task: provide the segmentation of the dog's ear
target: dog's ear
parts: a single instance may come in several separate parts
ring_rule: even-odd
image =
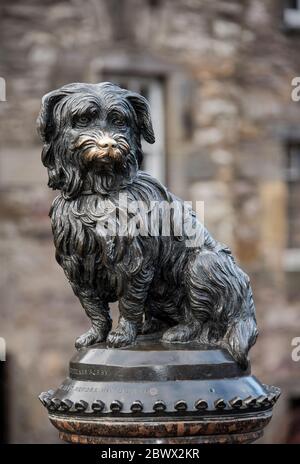
[[[54,117],[53,112],[55,105],[67,94],[60,89],[48,93],[48,94],[44,95],[42,99],[42,103],[39,115],[37,119],[37,130],[41,138],[44,143],[49,143],[54,132],[55,128]]]
[[[53,170],[54,164],[54,159],[52,150],[51,145],[51,141],[53,136],[55,132],[55,126],[57,122],[54,119],[54,114],[53,114],[55,106],[66,94],[60,89],[50,92],[42,97],[42,103],[39,115],[37,119],[37,130],[44,144],[42,155],[42,161],[45,166]]]
[[[155,141],[155,137],[152,124],[150,113],[150,108],[147,100],[142,96],[134,92],[128,92],[126,97],[133,107],[137,117],[138,125],[140,129],[141,134],[146,141],[152,145]]]
[[[61,176],[60,169],[55,159],[53,139],[55,136],[56,130],[56,126],[59,125],[59,115],[54,115],[56,105],[61,99],[67,95],[61,88],[48,93],[42,99],[42,103],[39,115],[37,119],[37,130],[43,142],[43,147],[41,157],[43,165],[47,168],[49,180],[48,181],[48,185],[50,188],[57,189],[61,187]]]
[[[49,144],[51,142],[52,138],[55,133],[55,128],[59,125],[60,121],[60,115],[56,114],[54,119],[54,110],[57,103],[63,98],[77,92],[84,90],[85,84],[81,83],[71,83],[64,86],[58,89],[52,91],[48,93],[43,96],[42,101],[41,107],[39,115],[37,119],[37,130],[42,140],[45,144]]]

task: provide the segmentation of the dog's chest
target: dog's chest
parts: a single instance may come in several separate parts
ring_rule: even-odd
[[[64,256],[71,256],[75,255],[82,258],[90,255],[99,254],[99,247],[104,244],[97,238],[96,230],[97,224],[95,217],[95,208],[91,208],[90,202],[86,198],[73,200],[65,200],[62,196],[58,196],[54,201],[50,212],[54,241],[57,251]]]
[[[118,202],[117,206],[113,199],[102,198],[97,195],[83,195],[75,200],[65,200],[62,196],[58,196],[54,201],[50,213],[55,246],[58,253],[65,257],[72,256],[76,256],[85,262],[92,257],[96,260],[98,266],[106,267],[115,270],[117,265],[126,259],[128,252],[130,239],[128,235],[127,209]]]

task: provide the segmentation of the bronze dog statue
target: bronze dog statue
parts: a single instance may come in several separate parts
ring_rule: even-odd
[[[178,219],[182,202],[176,198],[158,181],[139,169],[142,161],[141,137],[151,144],[155,141],[148,104],[144,97],[106,82],[98,84],[74,83],[44,95],[37,128],[43,141],[42,161],[49,171],[49,187],[62,191],[53,203],[50,213],[57,259],[91,321],[91,328],[76,340],[76,347],[80,348],[106,340],[109,346],[118,347],[133,344],[139,332],[148,333],[164,328],[163,341],[176,343],[194,340],[210,345],[226,347],[241,366],[246,367],[248,350],[255,342],[257,334],[255,312],[249,278],[236,264],[229,249],[214,240],[198,221],[192,210],[187,214],[194,231],[203,231],[203,240],[191,246],[186,245],[187,233],[176,234],[175,230],[182,219]],[[120,204],[120,194],[125,194],[129,205],[140,201],[144,206],[137,211],[135,221],[138,230],[153,210],[153,202],[157,203],[159,211],[156,216],[157,233],[138,234],[131,230],[120,234],[120,224],[123,210]],[[164,207],[169,204],[177,205],[170,215],[170,235],[161,233],[165,212]],[[109,303],[119,301],[119,321],[116,329],[112,331]],[[117,233],[111,233],[112,224]]]

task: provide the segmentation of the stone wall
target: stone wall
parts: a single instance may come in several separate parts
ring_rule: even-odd
[[[11,391],[10,406],[10,437],[12,442],[56,442],[57,437],[36,397],[39,392],[56,385],[64,376],[75,338],[89,324],[55,260],[49,221],[47,215],[53,193],[46,188],[46,174],[40,162],[40,143],[36,135],[35,121],[43,94],[65,83],[77,81],[96,81],[100,76],[97,66],[119,67],[121,63],[150,72],[163,74],[166,83],[167,129],[167,175],[169,187],[187,200],[205,200],[205,223],[217,238],[230,245],[244,268],[252,277],[257,306],[260,337],[252,353],[253,369],[262,380],[284,386],[284,397],[264,440],[271,442],[284,442],[289,421],[288,398],[300,395],[299,366],[291,361],[291,339],[300,335],[299,305],[288,304],[286,296],[286,275],[283,264],[287,233],[284,134],[299,123],[300,107],[290,99],[291,79],[299,73],[299,36],[286,34],[282,29],[281,2],[273,0],[216,1],[202,0],[91,0],[84,1],[30,0],[24,2],[3,0],[1,4],[0,53],[0,75],[7,80],[7,102],[0,102],[0,151],[1,279],[0,335],[6,338],[9,357],[8,366]],[[187,118],[189,131],[181,132]],[[188,103],[182,107],[188,92]]]

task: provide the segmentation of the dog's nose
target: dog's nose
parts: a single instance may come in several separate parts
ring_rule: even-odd
[[[108,149],[115,148],[117,146],[117,142],[113,139],[109,137],[105,137],[98,141],[98,143],[99,147]]]

